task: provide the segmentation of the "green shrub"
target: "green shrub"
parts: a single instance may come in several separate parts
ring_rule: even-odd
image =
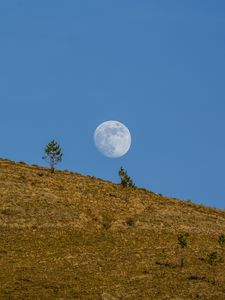
[[[179,234],[177,238],[178,238],[178,243],[182,249],[187,247],[187,239],[189,235],[188,233],[183,233],[185,234]]]
[[[217,264],[219,259],[218,253],[215,251],[208,253],[206,261],[208,261],[206,262],[212,266]]]
[[[223,247],[225,243],[225,238],[224,234],[221,234],[218,238],[218,242],[221,247]]]

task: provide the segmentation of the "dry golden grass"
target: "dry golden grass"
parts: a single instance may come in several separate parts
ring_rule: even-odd
[[[115,299],[166,299],[170,300],[193,299],[225,300],[225,251],[218,244],[218,236],[225,231],[225,211],[201,206],[188,201],[182,201],[160,196],[142,189],[123,189],[118,185],[92,177],[84,176],[66,171],[57,171],[52,175],[48,169],[4,160],[0,160],[0,299],[102,299],[106,300]],[[188,247],[185,251],[185,261],[183,269],[179,267],[180,250],[177,241],[177,235],[183,232],[189,232]],[[209,265],[206,260],[207,254],[216,250],[221,258],[215,266]]]

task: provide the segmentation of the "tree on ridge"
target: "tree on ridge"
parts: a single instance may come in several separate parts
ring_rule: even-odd
[[[136,187],[133,181],[129,175],[128,177],[127,170],[126,172],[122,166],[119,170],[119,174],[121,181],[120,185],[121,184],[124,188],[130,187],[134,188]]]
[[[45,148],[44,150],[46,155],[42,157],[48,164],[49,162],[50,168],[52,173],[54,173],[55,169],[55,167],[58,163],[62,161],[62,156],[63,156],[61,148],[59,144],[54,140],[52,140]]]

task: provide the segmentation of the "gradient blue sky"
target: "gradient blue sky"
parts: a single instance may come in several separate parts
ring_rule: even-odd
[[[65,158],[58,168],[100,177],[114,182],[119,182],[117,171],[122,164],[138,185],[158,193],[225,209],[225,9],[225,0],[219,0],[141,0],[65,0],[12,0],[0,2],[0,101],[1,107],[0,130],[0,156],[14,160],[35,164],[46,165],[42,159],[44,146],[53,138],[61,144]],[[93,132],[100,123],[107,120],[118,120],[127,125],[132,133],[133,143],[130,152],[121,159],[109,159],[103,156],[97,151],[93,142]]]

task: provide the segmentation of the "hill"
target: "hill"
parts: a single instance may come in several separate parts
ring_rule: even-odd
[[[52,175],[48,169],[0,159],[0,299],[88,299],[93,300],[128,299],[132,300],[143,299],[225,299],[225,249],[218,242],[218,236],[225,232],[225,211],[198,205],[191,202],[168,198],[142,189],[124,189],[119,185],[89,176],[84,176],[66,171],[57,171]],[[180,265],[181,250],[176,237],[184,232],[189,234],[188,245],[183,254],[185,259],[183,269]],[[213,261],[208,255],[215,251],[219,256]]]

